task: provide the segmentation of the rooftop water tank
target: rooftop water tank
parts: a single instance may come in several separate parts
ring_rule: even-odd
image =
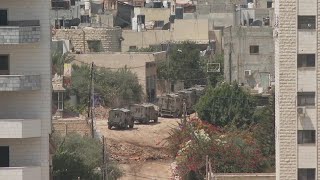
[[[248,2],[248,9],[250,9],[254,8],[254,4],[250,2],[249,4]]]
[[[86,1],[85,4],[85,10],[89,10],[91,5],[89,1]]]

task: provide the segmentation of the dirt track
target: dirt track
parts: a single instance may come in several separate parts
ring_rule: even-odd
[[[106,121],[97,121],[97,127],[102,134],[107,138],[108,150],[111,154],[111,158],[119,162],[125,174],[121,180],[127,180],[164,179],[170,179],[171,174],[170,169],[170,165],[172,162],[172,158],[168,155],[164,146],[165,144],[165,138],[168,137],[170,129],[175,127],[180,120],[176,119],[159,118],[159,123],[151,123],[147,125],[135,124],[134,128],[130,130],[114,130],[116,129],[108,130]]]

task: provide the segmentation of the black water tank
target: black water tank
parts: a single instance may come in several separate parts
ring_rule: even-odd
[[[153,8],[162,8],[163,5],[161,1],[154,1],[153,4]]]
[[[176,7],[175,12],[176,17],[174,18],[179,19],[183,19],[183,7]]]
[[[170,23],[174,23],[175,17],[175,15],[170,15],[169,20]]]

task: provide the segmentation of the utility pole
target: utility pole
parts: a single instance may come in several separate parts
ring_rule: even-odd
[[[88,98],[88,118],[89,118],[91,114],[91,128],[92,138],[94,138],[94,127],[93,123],[94,118],[94,114],[93,110],[94,106],[94,82],[93,84],[94,76],[94,63],[93,61],[91,65],[90,78],[90,84]]]
[[[186,114],[187,116],[186,104],[185,99],[183,99],[183,125],[185,126],[187,121]]]
[[[102,179],[105,180],[106,180],[106,171],[105,156],[105,139],[103,135],[102,137],[102,146],[103,144],[102,151],[102,155],[103,158],[102,161],[103,159],[102,163],[103,161],[102,168]]]

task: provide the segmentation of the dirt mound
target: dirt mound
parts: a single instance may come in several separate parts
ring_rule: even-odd
[[[170,159],[170,158],[165,151],[165,150],[160,148],[146,147],[140,145],[123,142],[119,143],[120,142],[110,142],[112,143],[108,144],[108,149],[111,153],[111,158],[117,161],[122,163],[126,163],[132,161],[140,161],[157,160],[161,160]]]

